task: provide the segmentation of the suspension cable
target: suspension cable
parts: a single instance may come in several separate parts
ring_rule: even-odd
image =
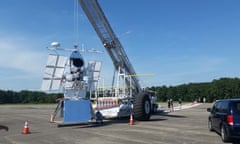
[[[74,0],[74,31],[75,45],[78,45],[79,33],[79,10],[78,12],[79,9],[78,0]]]

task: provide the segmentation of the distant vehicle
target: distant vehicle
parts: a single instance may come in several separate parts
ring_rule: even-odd
[[[208,118],[208,127],[210,131],[215,131],[221,135],[221,138],[223,142],[228,142],[233,140],[234,139],[240,139],[240,98],[238,99],[227,99],[217,100],[213,106],[212,108],[208,108],[207,111],[211,113],[210,114]]]

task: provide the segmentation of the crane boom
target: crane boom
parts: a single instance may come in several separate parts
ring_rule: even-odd
[[[133,67],[128,58],[124,49],[116,35],[114,33],[107,19],[98,2],[98,0],[78,0],[82,8],[89,20],[98,35],[104,46],[111,58],[114,66],[117,71],[120,67],[120,73],[123,73],[127,75],[135,75],[136,73]],[[138,94],[141,90],[141,86],[140,86],[138,78],[134,76],[135,77],[131,77],[131,80],[126,79],[126,83],[129,87],[131,83],[131,85]]]

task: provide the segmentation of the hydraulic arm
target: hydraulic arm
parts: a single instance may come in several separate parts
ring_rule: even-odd
[[[135,71],[126,54],[123,47],[117,37],[114,33],[110,25],[101,8],[97,0],[78,0],[83,10],[87,16],[90,22],[98,35],[104,46],[111,58],[114,66],[117,71],[120,67],[120,72],[130,76],[131,75],[136,75]],[[133,76],[130,80],[126,78],[126,83],[129,87],[131,85],[134,90],[138,93],[142,90],[141,89],[137,76]]]

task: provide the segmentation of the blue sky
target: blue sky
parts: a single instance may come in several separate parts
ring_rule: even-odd
[[[119,38],[136,72],[142,74],[155,74],[151,77],[139,77],[142,86],[161,86],[163,85],[172,86],[194,82],[207,82],[224,77],[240,77],[239,59],[240,49],[240,0],[117,0],[98,0],[115,33]],[[45,49],[54,41],[60,42],[62,48],[70,48],[76,43],[90,49],[94,48],[105,51],[104,54],[82,54],[87,59],[99,59],[103,63],[101,75],[104,77],[106,85],[111,83],[113,70],[112,63],[110,59],[96,34],[85,15],[79,6],[78,28],[79,28],[77,39],[74,30],[74,6],[75,0],[41,0],[37,1],[27,0],[0,0],[0,89],[21,90],[25,89],[30,90],[37,90],[40,88],[45,65],[49,51]]]

